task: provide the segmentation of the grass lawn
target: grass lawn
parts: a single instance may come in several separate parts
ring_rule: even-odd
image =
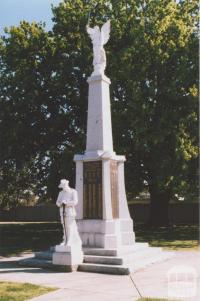
[[[0,301],[24,301],[52,291],[56,290],[56,288],[54,288],[44,287],[27,283],[4,282],[0,282]]]
[[[199,245],[199,225],[175,225],[171,228],[163,227],[156,229],[150,228],[144,225],[140,224],[134,226],[136,234],[136,240],[139,242],[149,242],[150,245],[156,247],[162,247],[169,250],[200,250]]]
[[[0,223],[0,256],[13,256],[25,252],[32,252],[46,250],[51,246],[58,244],[62,239],[62,229],[60,223],[52,222],[37,222],[33,223],[29,222],[18,222],[6,223],[2,222],[4,223]]]
[[[60,223],[52,222],[36,222],[38,223],[16,222],[10,223],[0,222],[0,256],[12,256],[24,252],[30,252],[46,250],[51,246],[58,244],[62,239],[62,231]],[[199,226],[197,225],[176,225],[169,229],[164,227],[157,229],[152,229],[142,224],[136,224],[134,227],[136,235],[136,242],[149,242],[151,246],[155,246],[164,247],[165,249],[178,250],[198,250]]]

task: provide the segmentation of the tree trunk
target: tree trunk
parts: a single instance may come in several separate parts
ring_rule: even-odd
[[[169,226],[169,207],[170,195],[171,197],[170,191],[164,190],[159,192],[155,186],[151,186],[150,188],[149,186],[150,198],[150,217],[149,221],[150,225],[155,226]]]

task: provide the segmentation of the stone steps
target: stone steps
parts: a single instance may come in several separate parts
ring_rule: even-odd
[[[163,261],[172,257],[174,253],[162,251],[160,248],[148,248],[148,250],[145,250],[145,256],[141,254],[140,255],[136,254],[132,254],[127,258],[112,257],[100,256],[84,256],[84,263],[79,266],[79,271],[101,273],[110,274],[127,275],[131,273],[146,267],[154,263],[158,262]]]
[[[123,259],[118,257],[110,256],[104,256],[88,255],[84,255],[84,263],[102,264],[109,265],[122,265],[123,263]]]
[[[136,262],[142,258],[142,260],[146,259],[147,258],[160,255],[162,252],[160,248],[154,248],[146,247],[148,248],[141,249],[140,252],[134,252],[120,256],[112,256],[92,255],[84,255],[84,263],[88,263],[107,264],[118,265],[129,264],[130,262],[135,264]]]
[[[84,255],[88,255],[101,256],[108,256],[106,257],[112,256],[110,257],[114,256],[117,256],[117,251],[115,249],[111,249],[95,248],[83,248]]]
[[[149,244],[147,243],[136,243],[132,246],[130,246],[124,247],[118,250],[116,249],[111,249],[95,248],[91,248],[83,247],[84,256],[85,255],[90,255],[107,256],[118,256],[129,253],[134,253],[148,248],[149,246]]]
[[[92,248],[83,248],[84,254],[84,262],[79,266],[78,270],[80,271],[102,273],[111,274],[126,275],[138,270],[146,267],[153,263],[162,261],[167,259],[173,256],[173,253],[164,251],[160,248],[151,247],[146,243],[136,243],[133,247],[128,246],[118,250],[114,249]],[[61,271],[67,271],[66,266],[60,265],[53,265],[52,260],[53,248],[51,248],[50,251],[40,252],[36,252],[34,257],[24,259],[19,262],[20,265],[34,267],[44,268]]]
[[[129,268],[121,265],[117,265],[99,264],[88,263],[84,263],[80,265],[79,264],[78,271],[89,272],[99,273],[108,274],[125,275],[131,274],[130,273]]]
[[[142,256],[151,249],[152,250],[161,250],[161,248],[150,248],[148,244],[149,243],[137,243],[133,246],[135,247],[129,248],[131,247],[121,249],[121,253],[119,250],[113,249],[93,248],[83,248],[84,256],[85,258],[89,258],[86,256],[90,256],[108,257],[118,257],[122,255],[129,254],[134,255],[134,257]],[[52,260],[52,255],[54,251],[54,248],[52,248],[48,251],[39,252],[35,252],[35,256],[37,259],[41,259]]]

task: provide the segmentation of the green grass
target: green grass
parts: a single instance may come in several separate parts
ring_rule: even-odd
[[[58,244],[62,239],[62,229],[60,223],[52,222],[42,222],[33,223],[21,222],[5,223],[0,223],[0,256],[10,256],[17,255],[24,252],[32,252],[46,250],[51,246]],[[157,246],[173,250],[198,250],[199,225],[176,225],[169,229],[165,227],[157,229],[150,228],[142,224],[136,224],[134,227],[137,242],[148,242],[152,246]]]
[[[149,242],[150,245],[156,247],[162,247],[169,250],[199,250],[199,225],[175,225],[170,228],[164,227],[158,228],[160,229],[151,228],[141,224],[137,224],[139,225],[135,225],[136,239],[139,242]]]
[[[24,222],[4,223],[0,223],[0,256],[12,256],[17,255],[21,253],[28,252],[32,252],[45,250],[54,245],[58,244],[62,239],[62,229],[60,223],[50,222],[35,222],[37,223]]]
[[[54,288],[44,287],[27,283],[4,282],[0,282],[0,301],[24,301],[52,291],[56,290],[56,288]]]

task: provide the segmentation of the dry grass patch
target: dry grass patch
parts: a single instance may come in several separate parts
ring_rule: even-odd
[[[31,284],[29,283],[25,283],[5,282],[1,282],[0,280],[0,301],[26,301],[34,297],[36,297],[49,292],[56,290],[56,288],[45,287]]]

